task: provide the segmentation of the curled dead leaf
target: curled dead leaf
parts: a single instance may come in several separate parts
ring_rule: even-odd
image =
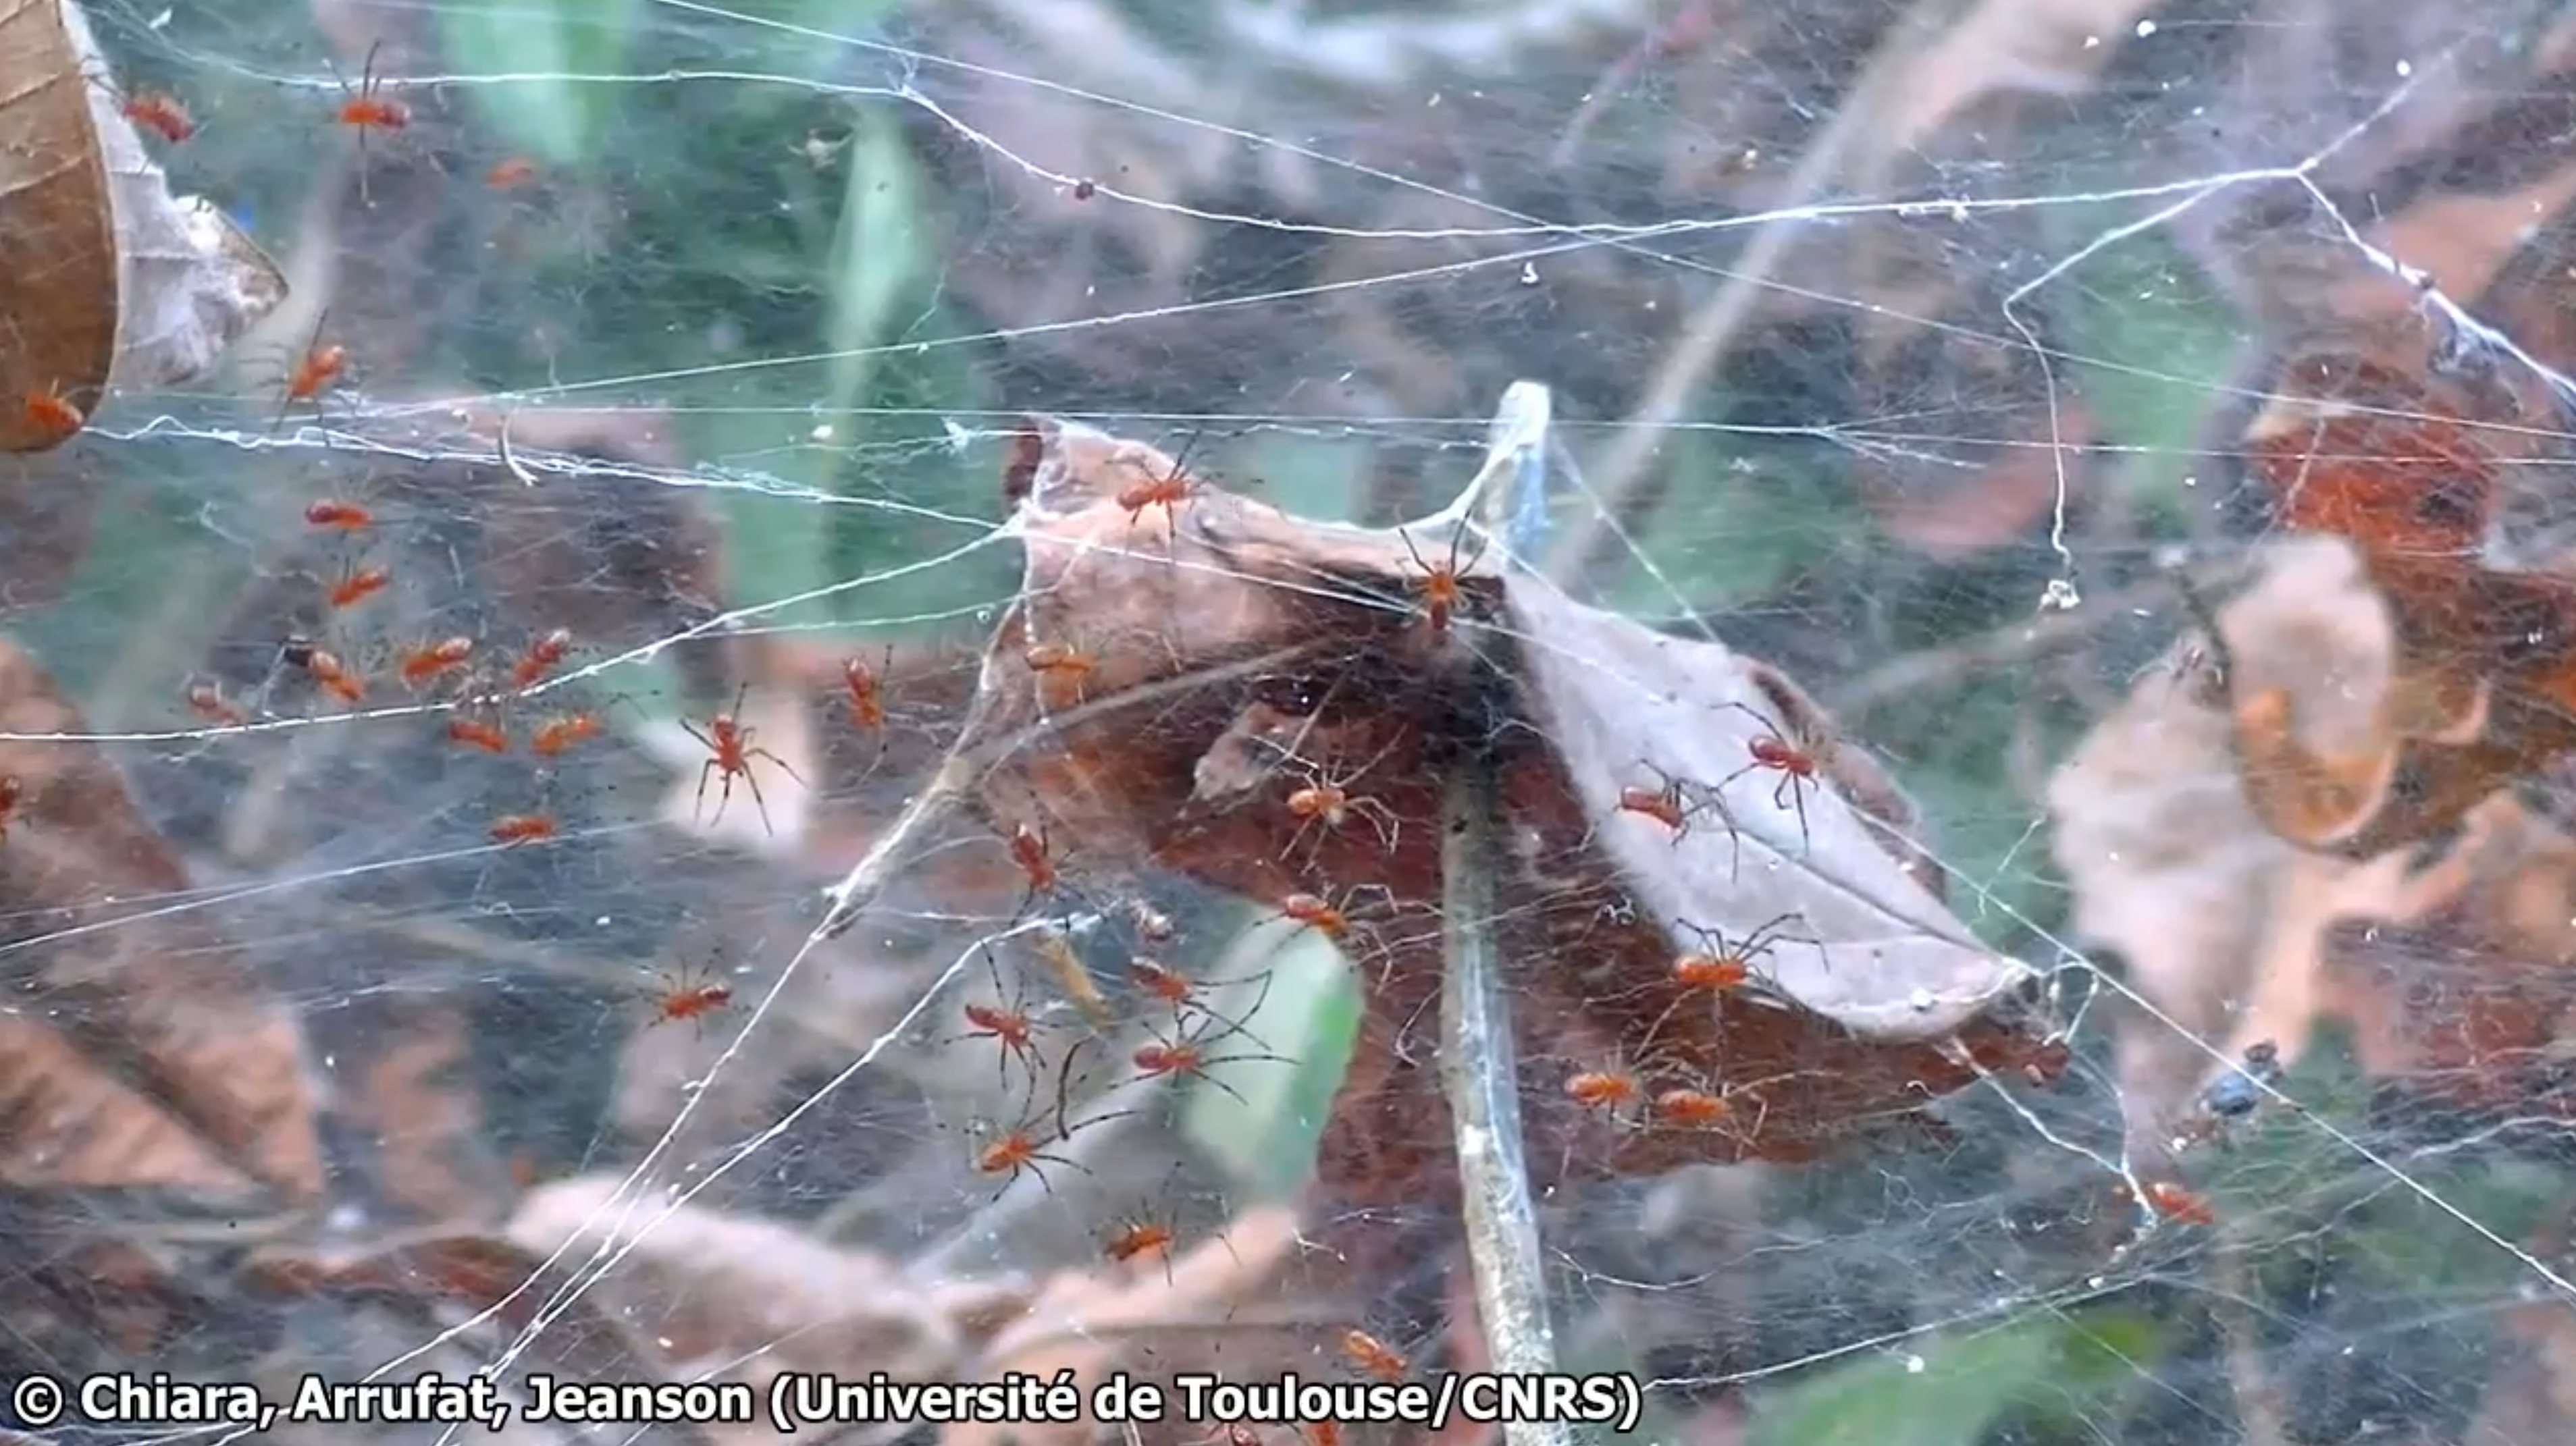
[[[2332,354],[2298,360],[2285,370],[2286,395],[2254,419],[2245,440],[2285,525],[2297,531],[2339,537],[2354,549],[2384,613],[2384,674],[2370,681],[2363,724],[2331,740],[2313,715],[2319,700],[2247,676],[2223,625],[2207,628],[2233,717],[2232,740],[2250,801],[2267,827],[2298,846],[2362,859],[2440,836],[2510,781],[2576,749],[2576,583],[2537,573],[2500,571],[2484,565],[2483,548],[2498,511],[2497,458],[2465,420],[2475,396],[2449,395],[2368,356]],[[2322,704],[2340,711],[2354,695],[2338,686]]]
[[[2294,1060],[2326,1000],[2323,930],[2343,917],[2374,917],[2405,870],[2402,859],[2374,866],[2303,854],[2262,824],[2230,748],[2230,726],[2198,639],[2184,638],[2088,735],[2048,783],[2053,850],[2072,887],[2075,936],[2119,952],[2127,980],[2164,1018],[2131,1017],[2119,1038],[2117,1068],[2137,1150],[2171,1137],[2173,1121],[2210,1079],[2255,1040],[2272,1039]],[[2321,736],[2338,740],[2368,735],[2369,702],[2389,672],[2387,619],[2352,551],[2322,537],[2272,548],[2259,582],[2229,602],[2219,616],[2246,687],[2295,695]]]
[[[0,74],[9,94],[0,105],[0,318],[6,318],[14,343],[0,352],[0,451],[48,451],[77,433],[100,402],[114,361],[119,321],[119,275],[107,174],[89,98],[91,87],[67,27],[63,0],[0,0]]]
[[[93,82],[84,87],[106,174],[119,306],[109,384],[120,390],[150,390],[180,385],[204,373],[229,346],[285,300],[286,281],[273,262],[216,206],[200,197],[174,198],[164,171],[154,162],[110,86]],[[84,76],[105,76],[110,70],[82,9],[64,5],[64,23],[77,67]]]

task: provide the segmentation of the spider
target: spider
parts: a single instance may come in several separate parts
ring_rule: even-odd
[[[1725,706],[1745,713],[1761,723],[1766,731],[1748,740],[1747,748],[1751,761],[1718,783],[1720,790],[1737,778],[1758,770],[1771,770],[1781,775],[1773,795],[1774,806],[1783,809],[1794,806],[1804,844],[1810,841],[1802,787],[1818,784],[1819,759],[1811,752],[1791,744],[1781,729],[1758,711],[1740,702],[1730,702]]]
[[[1167,473],[1159,478],[1150,475],[1143,481],[1130,485],[1117,494],[1114,504],[1127,513],[1131,531],[1138,523],[1144,512],[1158,505],[1166,512],[1167,548],[1177,541],[1177,508],[1200,491],[1201,482],[1185,473],[1186,462],[1201,436],[1194,432],[1173,459]]]
[[[1329,770],[1308,772],[1308,783],[1290,792],[1285,801],[1286,810],[1300,822],[1280,855],[1284,860],[1308,831],[1320,823],[1328,833],[1339,829],[1355,814],[1364,816],[1377,834],[1384,852],[1393,853],[1400,834],[1400,822],[1388,807],[1376,798],[1351,796],[1348,789],[1382,762],[1403,739],[1401,732],[1374,755],[1347,774],[1335,778]],[[1325,839],[1318,835],[1316,846],[1319,850]]]
[[[1448,556],[1444,566],[1435,567],[1425,560],[1407,531],[1398,530],[1411,559],[1424,573],[1414,581],[1414,588],[1421,598],[1423,614],[1435,638],[1446,634],[1452,614],[1462,600],[1461,574],[1472,570],[1482,558],[1491,540],[1480,532],[1476,548],[1462,562],[1458,553],[1467,529],[1463,520],[1452,535]]]
[[[703,813],[703,793],[711,777],[720,774],[723,780],[715,821],[719,821],[729,800],[732,781],[737,774],[746,782],[761,816],[765,832],[774,833],[766,814],[765,801],[750,765],[753,758],[766,758],[803,787],[805,782],[792,766],[769,750],[753,744],[754,728],[737,720],[748,688],[747,681],[739,688],[733,709],[710,717],[704,732],[684,718],[679,725],[710,751],[711,756],[703,763],[697,793],[698,812]]]
[[[1017,993],[1006,997],[998,963],[988,946],[984,951],[995,988],[994,1004],[966,1003],[961,1011],[972,1030],[937,1042],[943,1045],[979,1039],[996,1040],[1001,1084],[1007,1089],[1008,1066],[1016,1058],[1030,1078],[1030,1087],[1034,1089],[1040,1055],[1033,1039],[1038,1027],[1029,1012],[1025,980]]]
[[[1217,1019],[1212,1014],[1195,1035],[1178,1031],[1168,1038],[1148,1027],[1153,1040],[1137,1049],[1132,1057],[1140,1078],[1187,1076],[1204,1082],[1249,1108],[1249,1102],[1234,1088],[1207,1071],[1213,1066],[1248,1061],[1268,1061],[1294,1065],[1295,1061],[1273,1053],[1250,1053],[1211,1058],[1206,1052],[1206,1045],[1242,1031],[1237,1024],[1211,1030]]]
[[[1055,1132],[1051,1138],[1041,1140],[1031,1133],[1047,1118],[1036,1111],[1033,1098],[1031,1115],[977,1152],[974,1162],[979,1173],[1004,1176],[1003,1191],[1023,1173],[1033,1174],[1050,1196],[1053,1190],[1038,1162],[1047,1162],[1090,1175],[1088,1167],[1073,1159],[1048,1152],[1048,1147],[1062,1143],[1079,1130],[1135,1113],[1131,1110],[1115,1111],[1072,1124],[1067,1124],[1069,1085],[1073,1065],[1083,1046],[1091,1042],[1088,1037],[1076,1040],[1065,1052],[1059,1069],[1053,1113]]]
[[[1754,959],[1772,953],[1780,942],[1815,944],[1815,939],[1783,933],[1782,926],[1803,916],[1794,912],[1779,915],[1730,943],[1723,929],[1705,929],[1680,919],[1675,923],[1699,936],[1704,948],[1677,956],[1669,967],[1668,980],[1677,987],[1676,997],[1648,1029],[1645,1038],[1654,1039],[1673,1013],[1699,992],[1706,991],[1722,996],[1750,980]]]
[[[1657,765],[1641,760],[1641,766],[1654,774],[1660,787],[1654,788],[1631,785],[1621,787],[1614,812],[1641,816],[1663,826],[1668,831],[1670,845],[1676,848],[1691,831],[1700,812],[1714,809],[1730,837],[1730,879],[1740,876],[1741,838],[1717,790],[1675,778]],[[1689,796],[1695,788],[1703,795],[1695,801]]]

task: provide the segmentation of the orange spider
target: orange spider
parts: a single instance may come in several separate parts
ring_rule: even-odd
[[[1718,783],[1719,790],[1735,779],[1758,770],[1770,770],[1781,775],[1773,796],[1775,808],[1794,806],[1804,843],[1809,839],[1803,789],[1818,784],[1819,758],[1787,741],[1780,729],[1757,711],[1738,701],[1726,705],[1760,721],[1768,731],[1749,740],[1747,746],[1751,761]]]
[[[360,567],[352,563],[344,564],[339,578],[328,587],[326,595],[329,606],[336,610],[354,606],[384,589],[391,581],[390,570],[377,564]]]
[[[1400,732],[1373,756],[1346,775],[1336,779],[1329,771],[1319,774],[1310,773],[1307,784],[1292,791],[1285,800],[1286,810],[1300,823],[1280,855],[1284,859],[1309,829],[1319,824],[1327,831],[1339,831],[1354,813],[1366,818],[1376,833],[1384,851],[1392,853],[1400,836],[1400,821],[1379,799],[1353,796],[1348,790],[1386,758],[1403,738]]]
[[[58,443],[77,433],[86,425],[88,415],[63,395],[57,383],[45,392],[30,394],[23,404],[23,415],[26,423],[51,442]]]
[[[1732,1106],[1721,1096],[1694,1089],[1676,1088],[1656,1095],[1651,1111],[1658,1120],[1689,1128],[1707,1128],[1726,1123],[1733,1115]]]
[[[464,717],[450,719],[446,731],[450,744],[475,747],[494,754],[505,754],[509,748],[508,735],[498,723]]]
[[[505,815],[495,820],[488,833],[494,842],[507,846],[552,839],[557,835],[557,825],[550,815],[543,813]]]
[[[495,164],[487,173],[485,180],[489,188],[498,191],[513,190],[536,178],[537,168],[533,162],[523,157],[512,157]]]
[[[1281,900],[1280,909],[1283,916],[1301,925],[1312,928],[1337,941],[1345,936],[1350,926],[1344,910],[1316,894],[1300,892],[1290,894]]]
[[[512,671],[512,688],[523,692],[544,679],[550,670],[562,662],[573,646],[574,636],[568,629],[558,628],[535,640],[515,662]]]
[[[1050,842],[1043,826],[1034,828],[1024,822],[1015,825],[1008,843],[1010,856],[1027,880],[1028,888],[1020,907],[1021,914],[1039,897],[1054,892],[1060,881],[1059,867],[1051,852]]]
[[[184,698],[191,711],[214,722],[229,726],[241,726],[249,721],[249,713],[225,698],[218,683],[199,682],[188,685]]]
[[[1657,778],[1661,787],[1623,786],[1619,792],[1616,811],[1643,817],[1663,826],[1668,831],[1670,844],[1677,848],[1694,826],[1701,811],[1714,808],[1729,833],[1731,849],[1731,872],[1740,867],[1740,838],[1720,799],[1712,790],[1693,802],[1689,792],[1700,786],[1677,779],[1653,763],[1643,763]]]
[[[1200,1007],[1195,983],[1182,972],[1152,959],[1140,955],[1131,957],[1124,971],[1130,982],[1156,999],[1173,1007],[1176,1014],[1187,1008]]]
[[[558,757],[577,743],[596,737],[602,732],[602,725],[595,715],[587,713],[574,713],[553,718],[540,726],[532,736],[530,746],[532,752],[543,757]]]
[[[1585,1110],[1599,1112],[1614,1123],[1620,1120],[1624,1112],[1645,1102],[1645,1090],[1637,1076],[1622,1064],[1615,1061],[1601,1069],[1577,1072],[1566,1079],[1564,1093]]]
[[[1075,644],[1064,642],[1039,642],[1028,645],[1023,652],[1024,663],[1038,678],[1042,686],[1051,680],[1061,680],[1070,691],[1076,704],[1082,701],[1083,688],[1100,665],[1097,656]]]
[[[1239,1026],[1229,1024],[1211,1036],[1204,1025],[1197,1036],[1177,1036],[1168,1040],[1156,1033],[1152,1041],[1137,1048],[1131,1058],[1140,1078],[1189,1077],[1206,1083],[1248,1107],[1248,1102],[1240,1093],[1208,1071],[1212,1066],[1247,1061],[1267,1061],[1291,1064],[1296,1062],[1275,1054],[1236,1054],[1213,1059],[1206,1054],[1205,1044],[1241,1031]]]
[[[679,725],[712,753],[702,766],[697,796],[698,810],[703,813],[703,793],[711,778],[718,775],[723,779],[715,819],[719,821],[729,800],[732,781],[737,775],[745,781],[759,811],[766,832],[772,832],[765,810],[765,800],[750,765],[754,758],[766,758],[803,787],[801,776],[783,758],[753,743],[754,729],[738,720],[748,687],[747,681],[739,688],[733,709],[710,717],[704,732],[685,719]]]
[[[1172,1269],[1172,1251],[1178,1240],[1176,1225],[1144,1208],[1132,1215],[1113,1220],[1110,1234],[1103,1245],[1102,1254],[1110,1262],[1122,1265],[1146,1257],[1159,1257],[1169,1285]],[[1167,1189],[1171,1179],[1168,1175],[1165,1182]]]
[[[883,728],[887,717],[883,695],[886,675],[891,669],[893,650],[889,645],[884,664],[873,671],[863,659],[854,656],[842,662],[842,675],[852,720],[860,728],[874,730]]]
[[[472,655],[475,645],[473,639],[463,636],[453,636],[443,640],[423,643],[404,652],[401,656],[397,671],[405,686],[416,690],[464,666]]]
[[[1688,831],[1697,812],[1706,805],[1705,801],[1694,803],[1689,800],[1684,783],[1650,763],[1643,765],[1656,774],[1661,786],[1655,790],[1633,785],[1621,787],[1616,808],[1622,812],[1633,813],[1663,825],[1677,842]]]
[[[191,139],[196,130],[196,123],[181,103],[173,97],[162,93],[140,93],[128,97],[122,107],[122,114],[137,125],[156,132],[174,145]]]
[[[665,980],[655,997],[657,1011],[647,1027],[657,1027],[665,1022],[682,1021],[693,1022],[702,1033],[705,1018],[729,1005],[735,992],[724,983],[703,977],[692,983],[686,973]]]
[[[1400,1381],[1409,1367],[1407,1359],[1367,1332],[1352,1327],[1341,1334],[1342,1351],[1355,1365],[1387,1381]]]
[[[2187,1224],[2213,1226],[2217,1223],[2216,1214],[2204,1199],[2178,1182],[2167,1180],[2144,1181],[2145,1204],[2156,1214]],[[2127,1187],[2122,1185],[2122,1194],[2128,1194]]]
[[[1125,488],[1115,497],[1115,505],[1127,512],[1131,529],[1140,522],[1143,512],[1158,505],[1166,511],[1167,541],[1176,538],[1177,508],[1196,494],[1202,486],[1198,481],[1185,475],[1183,468],[1190,448],[1186,444],[1165,476],[1158,478],[1150,477]]]
[[[996,1002],[988,1005],[969,1001],[961,1009],[966,1021],[973,1029],[937,1042],[941,1045],[988,1038],[997,1042],[1000,1081],[1007,1090],[1008,1065],[1016,1058],[1034,1086],[1040,1056],[1034,1040],[1039,1027],[1028,1012],[1026,986],[1006,1000],[997,960],[988,946],[984,951],[995,988]]]
[[[373,67],[382,42],[370,46],[362,70],[361,83],[356,92],[345,99],[334,114],[338,123],[357,128],[362,148],[369,129],[400,131],[409,125],[411,114],[404,102],[381,96],[382,78],[374,74]]]
[[[1169,1253],[1177,1235],[1169,1225],[1153,1220],[1140,1218],[1120,1223],[1104,1246],[1103,1255],[1114,1263],[1123,1264],[1148,1254],[1162,1256],[1167,1272],[1170,1264]]]
[[[1409,531],[1398,530],[1411,559],[1424,573],[1413,581],[1430,631],[1436,638],[1447,632],[1452,615],[1464,598],[1459,576],[1475,567],[1490,544],[1490,538],[1481,533],[1475,550],[1462,563],[1458,552],[1467,528],[1463,521],[1453,533],[1446,564],[1435,568],[1422,557]]]
[[[1088,1039],[1082,1039],[1067,1049],[1059,1070],[1053,1114],[1055,1133],[1043,1141],[1031,1133],[1046,1117],[1034,1114],[976,1153],[976,1166],[980,1174],[1004,1176],[1004,1190],[1023,1173],[1033,1174],[1051,1196],[1052,1187],[1040,1165],[1040,1161],[1088,1174],[1093,1173],[1078,1161],[1048,1151],[1048,1147],[1062,1143],[1079,1130],[1130,1114],[1134,1111],[1116,1111],[1068,1125],[1069,1081],[1074,1061]]]
[[[281,659],[289,665],[300,668],[312,678],[316,684],[342,701],[354,705],[364,701],[365,689],[363,677],[332,652],[317,645],[308,639],[293,636],[281,646]]]
[[[1797,942],[1813,944],[1814,940],[1782,933],[1782,925],[1803,916],[1795,912],[1779,915],[1730,944],[1722,930],[1703,930],[1694,925],[1684,925],[1702,936],[1706,949],[1678,956],[1669,970],[1672,981],[1684,989],[1723,992],[1741,986],[1750,976],[1750,964],[1756,957],[1773,953],[1780,942]]]
[[[371,510],[357,502],[339,499],[323,499],[309,504],[303,513],[307,524],[315,528],[355,532],[371,527],[375,519]]]
[[[323,389],[339,378],[346,369],[348,355],[345,346],[333,345],[312,347],[290,375],[286,389],[287,405],[315,399]]]

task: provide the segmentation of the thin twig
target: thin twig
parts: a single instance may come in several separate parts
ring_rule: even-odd
[[[1451,775],[1446,789],[1442,870],[1445,947],[1441,1060],[1459,1160],[1465,1228],[1479,1312],[1494,1371],[1538,1376],[1555,1370],[1555,1352],[1537,1222],[1525,1161],[1512,1022],[1495,941],[1493,822],[1497,793],[1489,764],[1479,759],[1464,763]],[[1504,1425],[1506,1446],[1568,1446],[1574,1437],[1563,1422],[1523,1421]]]
[[[1445,951],[1440,1058],[1459,1162],[1465,1230],[1481,1321],[1493,1370],[1535,1376],[1555,1371],[1555,1352],[1537,1220],[1525,1159],[1513,1026],[1496,941],[1495,839],[1499,831],[1500,791],[1490,760],[1478,754],[1457,763],[1446,782],[1443,819],[1442,906]],[[1498,410],[1486,464],[1455,509],[1479,511],[1488,530],[1506,536],[1506,552],[1517,558],[1543,516],[1549,395],[1542,386],[1521,381],[1508,390]],[[1507,1446],[1568,1446],[1574,1437],[1565,1423],[1517,1422],[1504,1427]]]

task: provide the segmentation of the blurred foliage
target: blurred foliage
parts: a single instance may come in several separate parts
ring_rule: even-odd
[[[2116,1412],[2119,1398],[2138,1388],[2159,1352],[2160,1332],[2152,1321],[2122,1311],[2042,1316],[1980,1334],[1948,1333],[1919,1339],[1880,1357],[1858,1361],[1774,1392],[1760,1407],[1747,1446],[1977,1446],[2006,1415],[2018,1412],[2040,1420],[2068,1423]]]

